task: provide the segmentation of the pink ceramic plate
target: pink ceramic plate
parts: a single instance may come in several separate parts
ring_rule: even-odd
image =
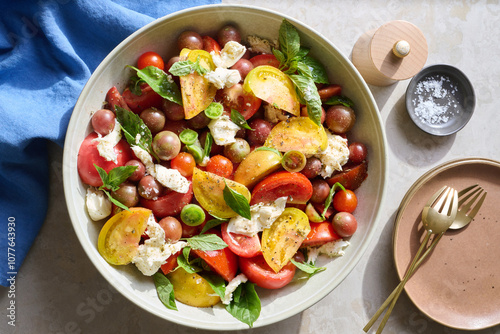
[[[478,330],[500,324],[500,205],[500,162],[484,159],[474,158],[449,162],[432,170],[417,180],[402,200],[396,220],[393,236],[394,259],[399,277],[403,277],[423,238],[424,232],[421,222],[421,211],[428,198],[444,184],[459,190],[474,184],[480,184],[488,193],[486,199],[473,222],[463,229],[446,232],[431,255],[408,282],[405,288],[409,297],[422,312],[435,321],[449,327],[467,330]]]

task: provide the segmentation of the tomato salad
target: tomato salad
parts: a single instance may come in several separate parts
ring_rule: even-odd
[[[131,74],[128,86],[121,93],[115,86],[109,89],[103,109],[94,112],[91,119],[93,130],[80,145],[77,167],[81,180],[88,185],[86,203],[88,214],[95,221],[105,221],[98,238],[98,250],[106,261],[114,265],[135,264],[144,275],[152,276],[160,299],[167,308],[176,309],[176,301],[197,307],[208,307],[220,303],[235,317],[251,326],[259,316],[261,303],[254,288],[278,289],[291,282],[298,268],[309,276],[325,270],[314,265],[318,255],[340,256],[358,227],[354,213],[358,203],[355,191],[367,177],[367,150],[364,144],[347,140],[356,119],[353,102],[342,94],[342,87],[329,82],[324,66],[308,54],[308,49],[300,45],[300,37],[294,26],[284,19],[276,43],[253,35],[242,41],[238,29],[233,26],[224,26],[216,36],[202,36],[193,31],[185,31],[178,38],[178,55],[166,61],[154,51],[139,55],[137,63],[126,67]]]

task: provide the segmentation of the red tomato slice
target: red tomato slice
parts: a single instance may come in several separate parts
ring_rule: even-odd
[[[113,86],[107,93],[106,97],[107,107],[109,109],[113,111],[115,111],[115,106],[117,105],[120,107],[130,111],[130,109],[125,101],[123,97],[115,86]]]
[[[232,252],[241,257],[250,258],[256,256],[261,253],[261,244],[258,235],[251,237],[245,235],[228,232],[227,229],[228,224],[224,222],[221,226],[222,238],[231,250]]]
[[[135,94],[127,87],[124,91],[122,95],[126,103],[133,112],[138,113],[146,109],[153,107],[160,109],[163,101],[163,98],[158,94],[146,83],[141,83],[140,88],[142,93],[140,96]]]
[[[285,286],[293,280],[296,268],[293,263],[289,262],[277,273],[269,266],[262,255],[259,255],[252,258],[239,257],[239,265],[240,269],[251,282],[262,288],[269,289],[278,289]]]
[[[151,200],[140,197],[140,204],[144,207],[152,210],[154,215],[158,218],[162,218],[168,216],[174,216],[180,213],[183,207],[191,202],[193,195],[192,183],[190,181],[190,186],[188,192],[184,194],[179,192],[171,191],[155,200]]]
[[[204,50],[210,53],[210,52],[214,51],[217,54],[219,54],[221,50],[220,46],[217,41],[214,40],[214,39],[209,36],[202,36],[203,46],[203,50]]]
[[[301,247],[313,246],[317,246],[340,239],[340,237],[335,232],[333,226],[329,221],[318,223],[314,223],[310,222],[311,230],[307,237],[303,242]]]
[[[172,271],[177,267],[177,259],[180,254],[180,252],[178,252],[176,253],[171,255],[166,261],[160,268],[165,275],[166,275]]]
[[[104,169],[108,174],[111,169],[120,166],[124,166],[126,162],[132,159],[133,155],[127,142],[123,138],[114,148],[114,150],[117,155],[117,164],[111,161],[107,161],[105,158],[101,157],[97,149],[98,142],[93,140],[98,137],[97,133],[91,132],[84,140],[80,146],[77,161],[77,167],[81,180],[86,184],[96,187],[102,186],[102,181],[94,165],[95,164]]]
[[[201,258],[217,273],[225,280],[229,282],[235,277],[238,270],[238,257],[231,251],[229,247],[226,247],[223,249],[212,251],[203,251],[195,249],[191,250],[193,253]],[[209,231],[206,233],[212,233],[217,234],[220,238],[221,236],[220,232]]]
[[[253,116],[257,111],[260,107],[262,101],[251,93],[244,91],[242,84],[236,84],[229,88],[225,88],[217,92],[215,99],[220,102],[224,105],[226,111],[231,112],[231,109],[235,109],[247,120]]]
[[[257,184],[253,190],[250,205],[257,204],[262,202],[267,203],[273,202],[278,198],[286,196],[288,197],[287,203],[303,204],[309,201],[313,192],[313,188],[309,179],[301,173],[296,173],[284,171],[280,171],[270,175]]]
[[[358,188],[363,182],[366,178],[368,174],[367,171],[368,166],[366,161],[363,161],[362,163],[356,166],[349,168],[344,169],[343,171],[336,174],[327,180],[328,184],[331,186],[337,182],[341,183],[346,189],[354,190]]]
[[[254,65],[254,67],[265,65],[267,65],[275,67],[279,69],[280,65],[280,63],[274,55],[270,54],[263,54],[252,57],[248,60]]]

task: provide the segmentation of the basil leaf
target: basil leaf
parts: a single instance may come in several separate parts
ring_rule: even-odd
[[[129,211],[129,208],[117,200],[112,197],[111,195],[107,190],[103,189],[102,190],[108,197],[111,202],[117,206],[125,210]]]
[[[286,58],[284,54],[280,50],[276,49],[273,49],[272,51],[277,60],[281,63],[279,64],[284,64],[286,62]]]
[[[200,56],[198,56],[196,61],[193,65],[193,69],[199,74],[202,75],[204,75],[209,72],[209,70],[200,65],[199,60],[200,62]]]
[[[345,191],[345,189],[340,182],[336,182],[330,189],[329,193],[325,201],[324,205],[324,209],[321,215],[322,218],[325,218],[325,215],[332,202],[333,197],[337,189],[339,188]]]
[[[204,234],[207,231],[214,227],[221,225],[222,223],[227,221],[226,219],[224,220],[216,219],[212,219],[208,221],[207,221],[203,227],[203,228],[200,233],[200,234]]]
[[[223,249],[228,246],[222,239],[215,234],[199,234],[201,235],[196,235],[190,238],[185,239],[191,248],[203,251],[210,251]]]
[[[303,263],[295,261],[294,259],[290,259],[290,260],[296,267],[305,272],[310,275],[308,276],[310,277],[318,273],[326,270],[326,267],[316,267],[315,265],[307,263]]]
[[[279,31],[279,35],[278,39],[281,51],[284,55],[286,60],[285,65],[288,65],[288,62],[294,58],[299,52],[300,48],[300,38],[298,32],[294,26],[284,18],[280,27]]]
[[[321,107],[322,103],[316,86],[312,77],[307,75],[307,72],[306,75],[301,74],[295,75],[289,75],[289,77],[295,85],[301,96],[301,97],[306,103],[309,118],[313,121],[316,125],[321,126],[321,119],[322,111]],[[299,65],[300,72],[301,70]]]
[[[136,166],[119,166],[119,167],[112,168],[108,174],[107,184],[107,188],[113,191],[115,191],[119,189],[120,185],[128,179],[135,171],[138,167]]]
[[[172,75],[179,76],[185,76],[190,74],[194,71],[193,66],[193,62],[189,60],[185,60],[183,61],[178,61],[173,64],[170,68],[169,71]]]
[[[258,319],[261,311],[261,303],[259,298],[255,290],[255,284],[249,282],[245,282],[247,283],[240,284],[233,293],[233,299],[230,304],[226,306],[226,310],[234,317],[244,323],[252,327],[254,322]]]
[[[130,78],[129,87],[130,91],[135,95],[137,96],[141,96],[142,95],[142,91],[140,87],[141,83],[144,82],[144,81],[137,76],[133,76]]]
[[[152,142],[153,138],[150,130],[145,124],[141,118],[136,114],[123,108],[116,106],[116,116],[120,124],[124,134],[127,141],[130,145],[137,145],[151,154],[153,153],[151,147]]]
[[[168,308],[174,310],[178,310],[176,306],[173,284],[170,282],[166,276],[158,272],[153,275],[153,278],[158,296],[161,302]]]
[[[347,97],[345,96],[333,96],[331,97],[322,103],[329,105],[338,105],[340,104],[351,108],[354,106],[354,102]]]
[[[225,294],[225,289],[226,287],[224,279],[219,275],[212,273],[204,273],[200,274],[210,285],[214,291],[219,297],[224,298]]]
[[[237,110],[233,109],[231,109],[231,112],[230,117],[231,121],[237,125],[241,128],[246,129],[253,131],[254,131],[248,124],[243,116]]]
[[[325,68],[322,63],[321,63],[317,60],[309,56],[306,56],[301,59],[302,63],[306,65],[309,69],[313,78],[314,82],[318,83],[329,84],[328,76]]]
[[[209,157],[211,150],[213,142],[213,138],[210,132],[207,132],[206,138],[205,139],[204,156],[203,158],[208,157]]]
[[[196,273],[202,271],[202,268],[199,267],[195,265],[191,262],[189,260],[189,256],[191,248],[189,247],[184,247],[181,254],[177,257],[177,262],[179,267],[183,268],[186,272],[191,273]]]
[[[305,47],[301,46],[298,53],[297,52],[297,57],[302,58],[304,57],[309,53],[310,49]]]
[[[130,65],[126,66],[137,71],[137,76],[143,80],[157,93],[164,98],[176,103],[182,106],[182,99],[180,91],[176,84],[170,76],[162,70],[154,66],[148,66],[140,70]]]
[[[223,192],[223,196],[226,203],[230,208],[241,216],[245,218],[250,220],[251,218],[250,210],[250,206],[248,201],[245,196],[244,196],[230,188],[226,182]]]
[[[108,175],[106,171],[102,168],[98,166],[94,163],[94,166],[98,172],[99,175],[103,183],[103,185],[98,188],[100,189],[106,188],[108,181]]]

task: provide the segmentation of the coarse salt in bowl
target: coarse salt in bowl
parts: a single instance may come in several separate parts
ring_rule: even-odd
[[[114,266],[107,263],[97,251],[97,240],[102,223],[92,222],[85,209],[85,186],[80,180],[77,170],[77,155],[80,144],[91,131],[90,121],[92,112],[101,108],[106,93],[113,85],[122,91],[128,80],[129,72],[124,70],[126,65],[135,64],[139,55],[146,51],[155,51],[167,59],[177,54],[176,40],[182,31],[191,30],[213,36],[223,26],[230,23],[238,27],[244,41],[247,35],[252,34],[273,40],[277,39],[280,25],[284,17],[298,29],[301,39],[301,44],[311,49],[311,54],[325,65],[330,79],[343,86],[343,93],[356,103],[357,122],[349,137],[354,141],[363,142],[368,148],[369,176],[360,188],[356,191],[360,204],[356,210],[356,217],[360,223],[357,232],[350,240],[351,245],[346,249],[344,256],[335,259],[319,258],[317,265],[327,267],[325,271],[305,281],[296,281],[279,290],[257,289],[262,305],[261,315],[253,327],[265,326],[285,319],[305,310],[326,296],[350,273],[365,251],[372,236],[377,229],[379,209],[383,200],[386,180],[386,141],[375,101],[363,79],[348,59],[332,44],[321,35],[302,23],[290,17],[265,9],[250,6],[230,5],[211,5],[188,9],[161,18],[140,29],[124,40],[106,57],[95,71],[84,88],[75,106],[69,125],[64,148],[63,167],[64,190],[68,209],[74,229],[87,255],[106,280],[128,299],[149,312],[169,321],[196,328],[214,330],[230,330],[247,329],[247,325],[233,318],[220,304],[210,308],[195,308],[177,302],[178,311],[169,310],[158,299],[152,278],[143,276],[134,265]]]

